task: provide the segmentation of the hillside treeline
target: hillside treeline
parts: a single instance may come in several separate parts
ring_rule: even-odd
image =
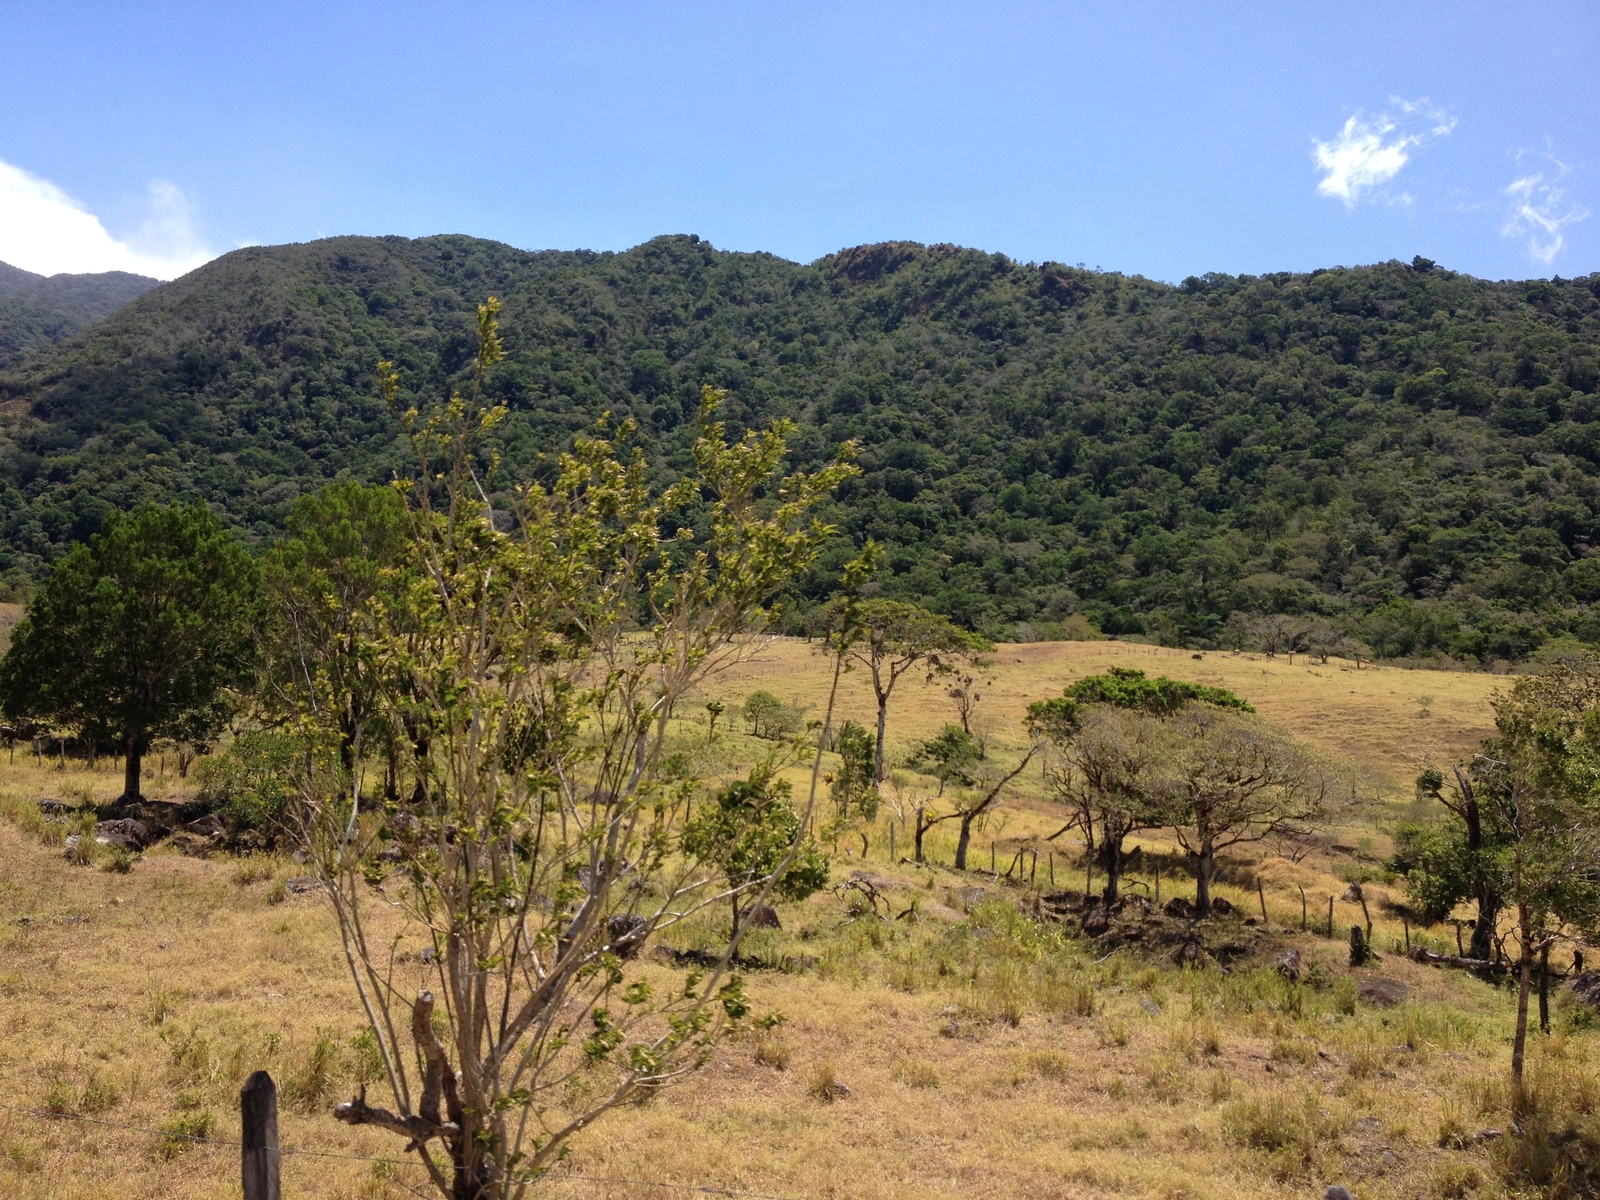
[[[1418,261],[1299,274],[1190,278],[1180,286],[948,247],[896,243],[859,247],[802,266],[767,255],[725,253],[694,237],[663,237],[621,254],[526,252],[466,237],[351,239],[236,251],[0,375],[8,422],[0,433],[0,574],[15,594],[67,546],[138,500],[204,499],[253,540],[270,540],[295,497],[331,478],[385,479],[402,466],[398,424],[374,386],[378,360],[397,363],[403,398],[464,386],[472,367],[474,306],[499,295],[506,357],[489,371],[485,389],[512,410],[497,439],[513,479],[606,414],[632,419],[662,481],[685,468],[702,384],[728,388],[732,424],[795,420],[794,457],[814,468],[848,438],[861,440],[863,472],[825,513],[841,532],[791,594],[793,622],[835,589],[839,568],[869,536],[885,547],[884,593],[918,601],[989,637],[1037,637],[1085,627],[1202,646],[1227,640],[1233,613],[1289,612],[1336,622],[1380,655],[1518,660],[1556,636],[1600,641],[1600,421],[1600,278],[1491,284]]]

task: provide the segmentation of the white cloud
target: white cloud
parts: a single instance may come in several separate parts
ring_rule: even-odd
[[[1503,192],[1512,202],[1511,210],[1501,233],[1508,237],[1527,237],[1527,248],[1530,255],[1548,267],[1565,246],[1564,227],[1585,219],[1590,213],[1578,205],[1568,203],[1561,182],[1569,173],[1567,165],[1547,155],[1551,166],[1549,173],[1542,171],[1523,175],[1512,182]]]
[[[195,208],[176,185],[160,180],[149,183],[145,221],[126,239],[114,238],[95,215],[53,183],[0,160],[0,261],[40,274],[81,273],[121,270],[170,280],[216,257],[195,231]]]
[[[1431,107],[1426,99],[1411,101],[1391,96],[1391,109],[1372,117],[1360,112],[1349,117],[1338,134],[1326,141],[1313,138],[1313,163],[1323,175],[1316,188],[1319,194],[1341,200],[1349,208],[1396,177],[1420,147],[1432,139],[1450,134],[1456,120],[1441,110]],[[1414,197],[1405,192],[1387,198],[1391,203],[1410,204]]]

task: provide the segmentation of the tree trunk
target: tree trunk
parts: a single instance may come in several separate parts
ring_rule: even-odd
[[[886,778],[885,763],[885,738],[889,693],[885,691],[877,691],[877,714],[874,771],[874,784],[882,784]]]
[[[1492,891],[1482,890],[1477,898],[1477,917],[1473,927],[1468,953],[1469,957],[1487,959],[1492,957],[1494,945],[1494,934],[1500,909],[1500,900]]]
[[[1196,889],[1195,916],[1200,919],[1209,918],[1211,914],[1211,883],[1214,871],[1214,850],[1209,843],[1202,843],[1196,866]]]
[[[1511,1067],[1514,1090],[1514,1104],[1520,1114],[1522,1103],[1522,1095],[1529,1003],[1532,979],[1532,956],[1528,930],[1529,916],[1525,906],[1519,906],[1519,914],[1521,949],[1518,966],[1518,999]]]
[[[131,733],[125,740],[125,777],[123,801],[131,803],[142,799],[140,792],[142,757],[143,749],[139,736]]]
[[[962,816],[954,866],[957,871],[962,871],[966,870],[967,855],[970,842],[971,827],[975,814]]]
[[[1547,941],[1541,948],[1539,970],[1539,990],[1538,995],[1540,1028],[1541,1032],[1547,1036],[1550,1032],[1549,1009],[1549,962],[1550,946]]]
[[[1098,856],[1106,874],[1106,882],[1103,894],[1103,903],[1109,907],[1117,902],[1120,892],[1120,880],[1123,862],[1122,846],[1123,836],[1115,833],[1108,827]]]

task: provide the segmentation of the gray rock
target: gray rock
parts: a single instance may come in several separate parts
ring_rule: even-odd
[[[761,905],[755,905],[745,912],[740,920],[744,929],[756,929],[765,928],[782,930],[781,922],[776,911],[769,906]]]
[[[1361,885],[1357,883],[1351,883],[1342,895],[1342,901],[1348,903],[1360,903],[1363,899],[1363,891]]]
[[[1577,998],[1589,1007],[1600,1010],[1600,970],[1585,972],[1572,980],[1568,986]]]
[[[213,813],[208,813],[184,826],[186,830],[198,836],[206,838],[219,838],[226,835],[226,826],[220,817]]]
[[[1291,982],[1299,982],[1302,972],[1302,960],[1298,950],[1291,948],[1280,957],[1275,964],[1275,969],[1278,973]]]
[[[284,883],[285,891],[291,894],[304,894],[319,890],[324,886],[322,882],[313,876],[302,875],[289,878]]]
[[[134,850],[143,850],[150,843],[150,833],[148,827],[141,821],[129,817],[98,822],[95,827],[95,840],[100,844],[123,847]]]
[[[1360,981],[1357,990],[1358,998],[1377,1007],[1390,1008],[1397,1006],[1409,998],[1412,989],[1400,980],[1382,976],[1368,976]]]
[[[75,859],[81,839],[80,835],[69,835],[65,840],[63,857],[69,860]]]
[[[1139,999],[1139,1005],[1147,1014],[1153,1017],[1159,1016],[1162,1011],[1161,1005],[1151,997],[1142,995]]]
[[[1191,918],[1196,914],[1193,902],[1184,897],[1179,896],[1169,899],[1163,907],[1164,914],[1177,918]]]
[[[1323,1193],[1323,1200],[1355,1200],[1353,1194],[1345,1187],[1338,1185],[1329,1185]]]
[[[641,915],[630,913],[618,913],[607,919],[607,931],[610,948],[625,960],[634,958],[643,948],[650,930],[650,921]]]

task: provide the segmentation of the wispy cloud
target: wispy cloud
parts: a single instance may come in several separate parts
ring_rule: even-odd
[[[84,273],[119,270],[167,279],[174,278],[216,257],[196,232],[194,206],[176,185],[160,180],[150,182],[145,207],[146,217],[137,230],[121,240],[110,234],[96,215],[53,183],[0,160],[0,261],[41,274]]]
[[[1394,203],[1409,203],[1412,198],[1408,193],[1390,194],[1379,190],[1398,175],[1419,148],[1429,141],[1449,134],[1456,124],[1455,118],[1423,99],[1411,101],[1391,96],[1389,109],[1372,116],[1359,112],[1349,117],[1340,131],[1328,141],[1313,138],[1312,161],[1323,176],[1317,187],[1318,194],[1341,200],[1349,208],[1353,208],[1364,198],[1375,193]]]
[[[1511,210],[1501,232],[1505,237],[1520,238],[1526,236],[1528,253],[1548,267],[1566,245],[1563,228],[1587,218],[1589,210],[1568,201],[1562,182],[1570,173],[1568,166],[1550,155],[1544,155],[1549,165],[1545,170],[1525,174],[1514,180],[1503,192],[1511,201]]]

